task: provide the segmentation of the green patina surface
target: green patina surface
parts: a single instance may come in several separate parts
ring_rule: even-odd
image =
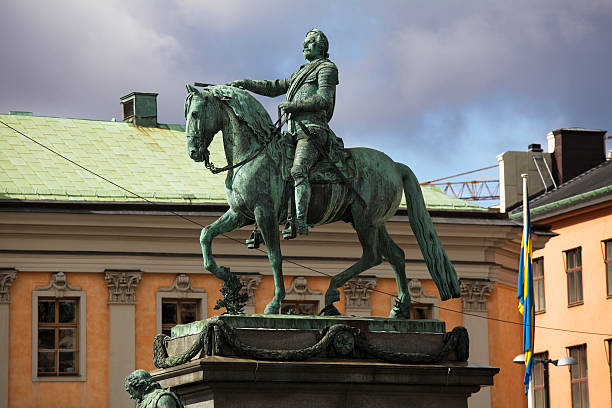
[[[31,116],[0,115],[0,120],[66,157],[149,200],[156,202],[187,203],[225,203],[224,175],[204,174],[202,166],[189,160],[186,156],[184,126],[174,125],[161,128],[135,127],[127,123]],[[0,123],[0,199],[80,201],[78,202],[110,202],[143,201],[137,197],[80,168],[27,139]],[[224,159],[222,142],[220,138],[210,146],[212,154]]]
[[[0,114],[0,120],[85,167],[154,202],[186,203],[225,203],[225,174],[213,175],[204,171],[203,165],[188,159],[185,144],[184,125],[161,125],[157,128],[134,126],[121,122]],[[0,199],[72,201],[83,202],[137,202],[142,200],[87,172],[20,135],[0,123]],[[428,209],[486,211],[478,205],[445,195],[438,187],[423,186],[422,190]],[[220,165],[224,164],[225,157],[221,138],[215,138],[209,148],[212,160]],[[400,206],[405,207],[405,198]]]
[[[530,213],[532,216],[541,214],[550,211],[563,208],[570,205],[578,203],[601,196],[603,196],[612,192],[612,185],[579,194],[554,202],[530,209]],[[510,213],[509,218],[512,219],[519,219],[523,217],[522,211],[519,211]]]
[[[379,317],[354,317],[340,316],[336,317],[289,315],[221,315],[210,319],[220,319],[233,328],[285,329],[309,330],[314,329],[318,330],[330,327],[336,324],[345,324],[353,327],[366,328],[372,332],[428,333],[445,333],[445,323],[437,320],[416,320],[394,319]],[[172,338],[201,332],[209,319],[176,326],[171,329]]]

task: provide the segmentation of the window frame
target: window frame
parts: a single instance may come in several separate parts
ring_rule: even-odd
[[[53,288],[51,284],[49,288],[39,288],[32,292],[32,382],[84,382],[87,380],[86,373],[86,352],[87,348],[86,341],[87,324],[86,317],[86,291],[74,290],[79,288],[60,290]],[[39,321],[38,304],[40,298],[53,298],[57,299],[68,298],[73,298],[77,299],[78,309],[77,319],[78,323],[77,328],[77,343],[78,345],[77,360],[78,373],[71,375],[67,374],[59,375],[38,375],[38,335],[40,326]]]
[[[548,351],[542,351],[544,352],[537,353],[533,355],[534,362],[533,367],[533,402],[534,408],[550,408],[546,406],[545,383],[546,379],[544,377],[544,363],[537,361],[540,360],[546,360],[549,358]],[[536,386],[536,377],[541,371],[542,384]],[[543,390],[541,400],[536,398],[536,391]]]
[[[79,369],[79,340],[78,336],[79,332],[79,317],[78,313],[79,307],[79,298],[65,297],[61,298],[55,297],[38,297],[38,304],[39,308],[41,301],[54,301],[54,322],[38,322],[39,337],[41,329],[53,329],[54,335],[53,348],[47,349],[41,349],[40,344],[37,345],[37,358],[39,358],[38,354],[42,351],[47,352],[53,352],[55,356],[54,372],[41,373],[37,371],[38,377],[54,377],[73,376],[76,374],[62,373],[59,366],[60,362],[59,354],[61,349],[59,346],[60,341],[58,334],[61,329],[74,329],[76,333],[74,340],[75,344],[71,351],[75,353],[75,370]],[[76,303],[74,322],[59,322],[60,310],[59,302],[63,301],[73,301]]]
[[[534,282],[534,298],[535,314],[541,314],[546,312],[545,282],[544,259],[543,257],[539,257],[533,260],[534,269],[533,267],[534,276],[533,278]],[[539,300],[539,285],[540,280],[542,282],[541,286],[543,303],[542,308],[538,310]],[[541,275],[536,276],[535,272],[536,270],[535,265],[540,263],[541,267]]]
[[[162,303],[163,299],[173,299],[196,300],[198,303],[199,319],[202,320],[208,318],[207,292],[203,289],[192,289],[188,279],[187,281],[189,285],[184,288],[178,287],[175,279],[175,283],[169,288],[159,288],[156,294],[156,333],[161,334],[162,332]]]
[[[581,247],[577,247],[564,251],[564,263],[566,275],[567,297],[568,307],[572,307],[577,306],[584,304],[584,291],[582,269],[582,262]],[[572,302],[570,300],[570,294],[569,275],[571,274],[573,275],[574,283],[574,293],[576,297],[576,300]],[[574,257],[574,267],[569,269],[569,265],[568,258],[571,253],[579,254],[580,262],[580,266],[576,266],[578,257]],[[581,286],[580,298],[578,298],[578,288],[577,281],[576,277],[579,272],[580,276]]]
[[[577,364],[569,366],[570,372],[570,382],[571,400],[572,408],[586,408],[582,406],[582,396],[583,386],[586,385],[587,407],[590,406],[589,398],[588,385],[588,374],[587,351],[587,344],[580,344],[573,346],[567,347],[568,353],[572,358],[572,350],[578,350],[579,352],[584,354],[584,358],[585,370],[586,376],[574,379],[572,375],[573,371],[577,370],[578,374],[581,375],[582,367],[580,361],[581,361],[580,354],[577,359]],[[574,399],[574,384],[579,384],[580,394],[580,407],[575,407],[573,403]]]
[[[607,246],[610,245],[612,249],[612,239],[605,240],[603,242],[602,240],[603,248],[604,269],[606,276],[606,294],[608,299],[612,298],[612,282],[610,278],[610,274],[608,268],[612,269],[612,258],[607,258]]]
[[[195,321],[201,320],[201,310],[202,306],[201,301],[197,298],[188,298],[184,297],[176,298],[166,297],[162,297],[161,301],[162,305],[161,311],[162,315],[161,330],[162,335],[164,329],[169,329],[171,330],[174,326],[182,324],[190,323],[192,322],[182,322],[180,306],[186,303],[194,303],[196,306],[196,317]],[[177,323],[170,326],[169,328],[170,324],[163,323],[163,306],[164,302],[173,303],[177,303]]]
[[[612,337],[611,339],[607,339],[606,338],[605,343],[607,343],[607,358],[609,366],[610,385],[611,395],[611,400],[612,398]]]

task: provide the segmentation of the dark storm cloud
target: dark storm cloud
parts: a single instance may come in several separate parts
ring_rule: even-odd
[[[507,150],[525,149],[532,142],[545,143],[545,133],[557,127],[577,126],[611,129],[612,83],[609,78],[612,5],[609,1],[540,1],[486,2],[464,1],[390,1],[382,3],[349,1],[293,3],[285,1],[207,1],[186,0],[171,2],[120,1],[96,2],[15,2],[4,8],[0,22],[2,41],[0,111],[31,110],[38,114],[105,119],[120,116],[118,97],[135,90],[158,92],[160,121],[180,124],[185,83],[196,81],[219,83],[241,78],[274,79],[291,74],[303,61],[300,48],[305,32],[314,26],[324,29],[330,40],[330,55],[341,71],[337,105],[332,125],[348,146],[367,145],[379,148],[413,167],[421,179],[432,179],[495,163],[495,155]],[[272,113],[277,101],[262,100]]]

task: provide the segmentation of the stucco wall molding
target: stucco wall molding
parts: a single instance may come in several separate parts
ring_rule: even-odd
[[[465,312],[487,312],[487,298],[491,293],[494,286],[492,282],[483,280],[460,279],[460,288],[463,310]]]
[[[135,290],[142,277],[142,272],[138,271],[119,271],[105,270],[105,278],[109,291],[108,304],[136,304],[135,294]]]
[[[237,275],[240,280],[243,286],[240,293],[247,293],[248,297],[244,310],[245,313],[250,314],[255,313],[255,291],[261,282],[261,274],[239,274]]]
[[[361,316],[367,316],[371,315],[371,300],[370,295],[371,291],[377,284],[377,277],[358,277],[349,280],[344,285],[344,291],[346,299],[346,313]]]
[[[0,304],[10,304],[10,288],[12,284],[16,278],[17,274],[17,270],[5,270],[0,272]]]

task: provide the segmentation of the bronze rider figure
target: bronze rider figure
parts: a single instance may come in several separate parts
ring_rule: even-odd
[[[328,125],[334,111],[336,86],[338,82],[338,70],[335,64],[329,60],[329,42],[322,30],[314,28],[307,33],[303,46],[303,56],[308,62],[287,78],[273,81],[265,80],[258,81],[247,79],[231,82],[227,85],[241,87],[256,94],[272,97],[287,94],[286,101],[278,105],[288,116],[288,129],[296,145],[295,154],[291,171],[295,189],[296,215],[295,225],[298,234],[304,235],[308,234],[307,215],[311,192],[308,176],[310,170],[318,160],[320,154],[315,143],[319,143],[323,148],[329,151],[329,146],[342,143],[333,133]],[[309,139],[297,122],[302,122],[308,129],[315,141]]]

